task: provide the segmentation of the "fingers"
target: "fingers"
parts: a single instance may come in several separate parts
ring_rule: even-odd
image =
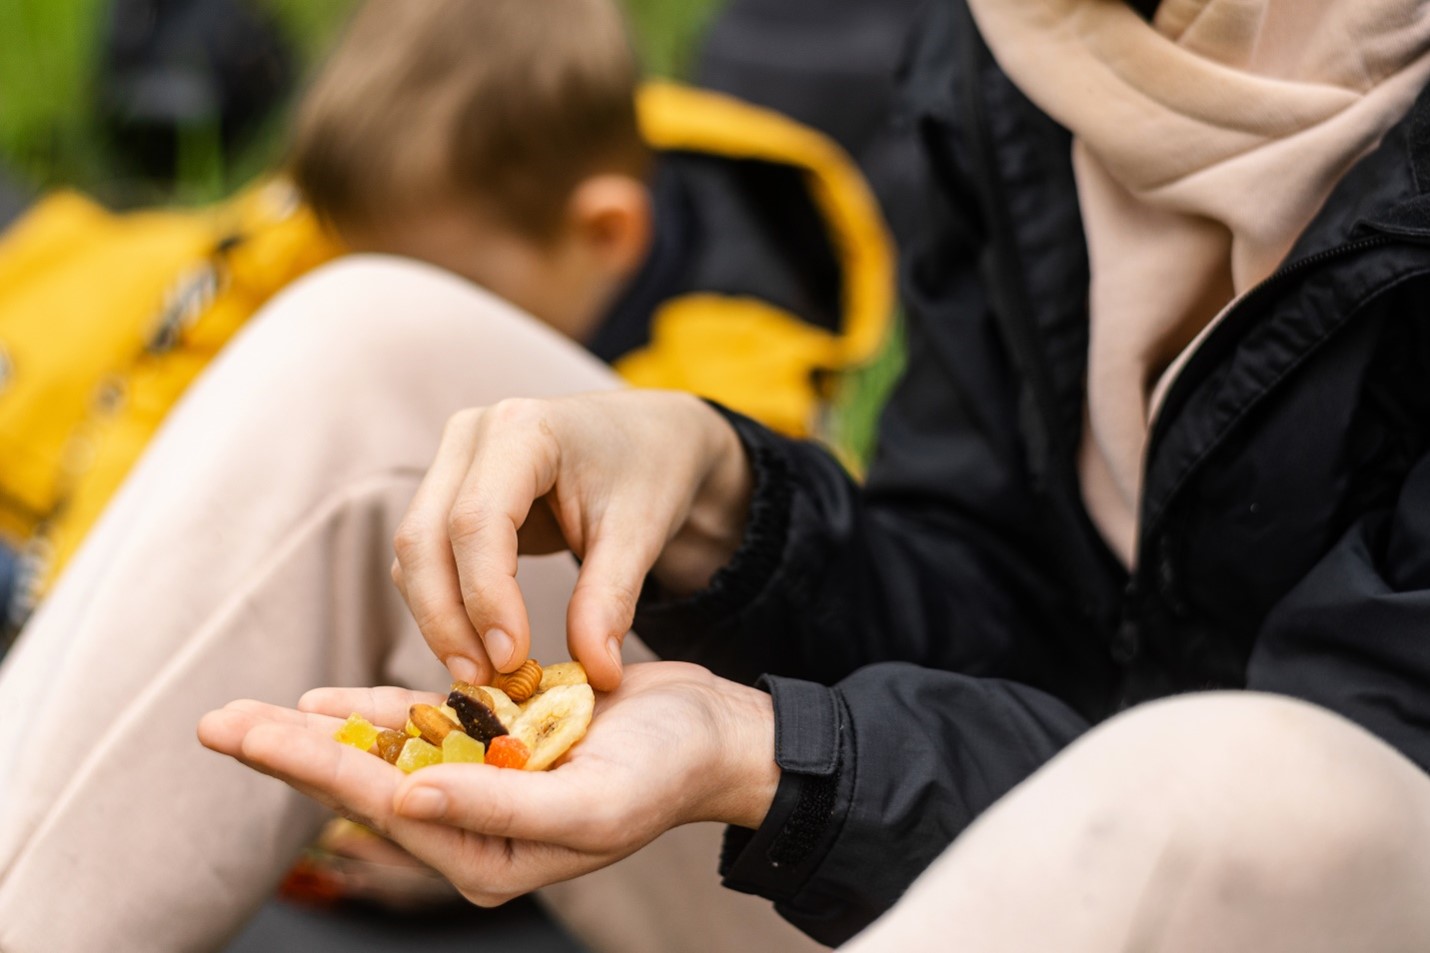
[[[621,646],[632,625],[639,595],[646,576],[658,555],[658,541],[631,534],[615,536],[598,536],[584,561],[567,612],[568,645],[573,658],[582,663],[594,688],[601,691],[612,691],[620,684],[622,670]]]
[[[231,756],[251,768],[282,781],[333,810],[385,832],[391,827],[393,794],[404,775],[374,755],[334,741],[332,735],[343,720],[250,701],[239,701],[204,716],[199,725],[199,740],[209,748]]]
[[[481,421],[478,449],[449,513],[447,527],[463,600],[471,627],[481,635],[486,653],[498,670],[511,672],[527,658],[530,642],[529,618],[517,581],[519,533],[536,503],[555,487],[560,451],[536,401],[506,401],[486,411]]]
[[[396,559],[393,577],[426,641],[456,679],[485,683],[494,671],[477,632],[467,615],[447,528],[453,502],[465,478],[476,443],[480,410],[455,415],[447,425],[436,459],[424,479],[397,532],[394,544]]]
[[[436,693],[418,692],[396,687],[387,686],[374,688],[320,688],[307,691],[298,702],[299,711],[326,715],[341,719],[356,711],[374,724],[397,729],[405,724],[410,707],[415,704],[442,705],[446,696]]]
[[[557,773],[520,771],[480,765],[435,765],[401,782],[392,803],[397,814],[408,819],[449,824],[483,836],[552,843],[580,850],[606,851],[623,836],[621,826],[602,812],[606,798],[595,796],[588,786],[574,784]]]
[[[230,703],[222,709],[210,712],[201,719],[198,729],[199,740],[207,747],[234,757],[238,756],[243,738],[249,730],[261,724],[272,723],[325,731],[330,735],[341,725],[343,719],[319,714],[310,714],[251,700],[239,700]]]
[[[514,847],[502,838],[484,836],[456,826],[396,815],[393,807],[405,775],[381,759],[331,739],[332,731],[341,723],[338,719],[254,702],[237,702],[206,715],[199,724],[202,743],[286,784],[332,810],[395,839],[412,854],[441,871],[474,902],[492,906],[540,886],[581,873],[593,866],[568,850],[540,844]],[[518,774],[522,772],[464,764],[478,774]]]
[[[332,809],[393,838],[415,856],[442,871],[473,902],[491,906],[540,886],[587,872],[624,853],[630,826],[599,809],[613,800],[602,787],[582,787],[549,774],[524,772],[479,765],[438,765],[409,778],[383,760],[331,739],[340,718],[245,701],[205,715],[198,730],[203,743],[287,784]],[[356,691],[330,690],[309,700],[318,705],[359,700]],[[397,690],[378,691],[377,705],[392,708],[401,696]]]

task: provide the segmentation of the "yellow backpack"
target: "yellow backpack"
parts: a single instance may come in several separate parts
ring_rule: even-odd
[[[38,202],[0,238],[0,535],[13,548],[30,548],[31,586],[46,587],[69,558],[177,399],[247,319],[278,290],[339,252],[287,183],[275,180],[251,188],[229,202],[205,210],[111,213],[78,194],[63,191]]]
[[[842,284],[842,315],[837,331],[822,329],[764,300],[701,290],[666,301],[653,314],[649,344],[616,360],[615,369],[633,386],[687,390],[712,398],[788,435],[808,436],[816,432],[817,415],[839,373],[871,361],[888,336],[896,308],[894,247],[880,208],[857,165],[832,139],[779,113],[719,93],[667,83],[649,83],[641,91],[638,102],[642,133],[653,149],[788,166],[798,171],[821,217],[838,261]]]

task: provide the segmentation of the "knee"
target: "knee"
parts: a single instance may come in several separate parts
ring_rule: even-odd
[[[1213,893],[1326,895],[1364,877],[1379,878],[1394,870],[1410,871],[1421,866],[1415,847],[1430,830],[1430,786],[1416,768],[1378,739],[1333,713],[1288,698],[1241,693],[1189,696],[1148,705],[1119,716],[1088,736],[1079,755],[1108,783],[1109,800],[1100,805],[1104,823],[1112,812],[1133,812],[1149,829],[1160,831],[1165,858],[1189,872],[1189,880]]]
[[[453,345],[453,337],[460,341],[473,327],[486,323],[530,320],[505,302],[466,281],[425,263],[383,256],[357,255],[341,258],[311,272],[276,296],[255,319],[256,326],[282,326],[276,330],[289,350],[299,352],[317,347],[330,354],[335,348],[385,352]]]

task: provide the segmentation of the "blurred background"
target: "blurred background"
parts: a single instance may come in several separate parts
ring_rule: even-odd
[[[0,0],[0,175],[9,198],[59,184],[78,187],[116,208],[165,203],[197,204],[219,199],[271,166],[280,157],[287,111],[303,81],[333,42],[356,0]],[[644,62],[651,73],[678,78],[688,74],[694,44],[717,4],[715,0],[626,0]]]
[[[115,210],[164,205],[197,206],[223,199],[274,167],[281,158],[290,109],[360,0],[0,0],[0,229],[45,190],[70,186]],[[687,81],[694,70],[698,43],[717,12],[728,4],[720,0],[623,0],[647,74]],[[881,360],[849,377],[837,396],[827,435],[849,462],[868,459],[879,408],[903,364],[897,335]],[[818,4],[793,2],[792,22],[809,21]],[[848,129],[853,137],[868,137],[869,129]],[[847,86],[836,95],[861,92]]]

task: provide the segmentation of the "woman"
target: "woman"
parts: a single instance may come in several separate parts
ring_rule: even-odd
[[[603,689],[622,680],[614,647],[630,622],[661,655],[699,661],[735,682],[663,664],[630,672],[569,764],[548,777],[441,768],[396,781],[379,761],[325,743],[326,718],[246,705],[207,718],[204,741],[377,823],[485,902],[609,862],[673,824],[714,817],[735,824],[722,861],[727,884],[762,894],[816,939],[841,943],[882,914],[952,841],[992,807],[860,949],[1106,949],[1111,942],[1157,949],[1424,949],[1430,929],[1418,900],[1430,882],[1422,838],[1430,829],[1430,671],[1425,372],[1430,342],[1420,323],[1430,290],[1422,184],[1430,181],[1429,105],[1415,101],[1430,75],[1430,17],[1418,2],[1168,0],[1154,11],[1094,0],[937,4],[911,77],[912,108],[940,186],[926,238],[907,267],[912,364],[883,422],[880,457],[861,491],[822,453],[684,397],[647,393],[501,405],[459,416],[398,535],[398,582],[434,651],[451,664],[488,668],[483,639],[526,635],[525,609],[509,575],[517,549],[569,546],[584,562],[568,616],[573,649]],[[392,715],[407,699],[324,693],[306,698],[311,713]],[[660,757],[629,748],[633,725],[659,725]],[[769,699],[737,684],[765,673]],[[1252,690],[1154,702],[1202,689]]]

